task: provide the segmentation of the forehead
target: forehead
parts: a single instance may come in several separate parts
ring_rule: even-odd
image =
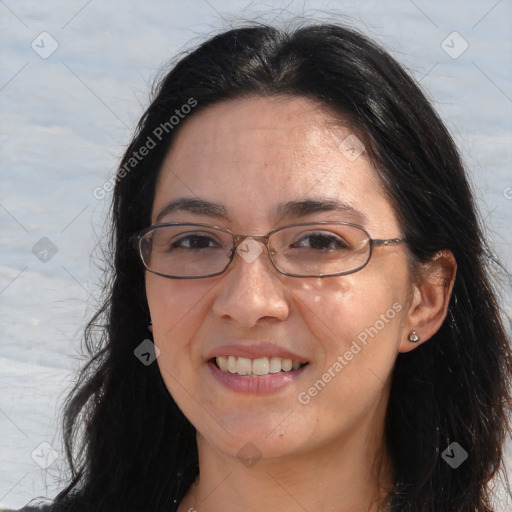
[[[304,98],[279,96],[270,98],[258,97],[225,101],[215,104],[192,116],[178,133],[170,152],[166,163],[177,166],[195,164],[194,168],[186,171],[204,171],[205,164],[210,172],[218,165],[231,165],[241,173],[248,168],[267,167],[278,162],[282,170],[298,163],[313,159],[320,163],[320,159],[326,159],[339,142],[340,125],[320,105]],[[285,177],[285,172],[280,172],[279,177]]]
[[[395,221],[392,209],[386,198],[378,176],[366,156],[363,143],[349,127],[343,124],[319,104],[305,98],[291,97],[255,97],[221,102],[196,113],[181,127],[163,164],[157,186],[153,211],[153,223],[158,214],[170,201],[183,197],[201,198],[224,205],[233,223],[250,227],[262,227],[265,222],[272,222],[279,205],[291,201],[303,201],[308,199],[337,201],[361,211],[368,217],[368,228],[381,217],[388,217],[387,221]]]

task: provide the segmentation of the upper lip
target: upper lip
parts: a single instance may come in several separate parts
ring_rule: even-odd
[[[307,359],[291,351],[270,342],[261,342],[254,340],[238,340],[210,349],[206,354],[206,360],[222,356],[229,357],[227,356],[244,357],[254,359],[265,357],[279,357],[285,359],[289,359],[303,363],[307,362]]]

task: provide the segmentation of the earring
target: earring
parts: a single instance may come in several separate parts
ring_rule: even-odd
[[[148,331],[152,333],[153,331],[153,327],[151,317],[149,317],[148,322],[148,323],[147,327]]]
[[[408,340],[413,343],[419,342],[420,338],[415,330],[414,330],[412,331],[411,331],[408,337]]]

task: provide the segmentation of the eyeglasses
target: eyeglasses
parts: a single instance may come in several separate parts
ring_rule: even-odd
[[[405,242],[404,238],[396,238],[384,240],[372,239],[363,227],[345,222],[323,222],[294,224],[276,228],[264,236],[238,235],[226,228],[212,225],[196,223],[167,223],[151,226],[143,230],[134,237],[142,262],[147,270],[160,276],[177,279],[191,279],[211,277],[221,274],[225,271],[237,253],[247,262],[254,261],[262,251],[259,241],[266,246],[271,261],[276,270],[285,275],[295,277],[318,277],[341,276],[359,271],[367,265],[370,259],[373,247],[395,245]]]

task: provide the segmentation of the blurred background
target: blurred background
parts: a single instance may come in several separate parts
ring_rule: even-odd
[[[99,304],[103,264],[101,248],[105,245],[105,223],[111,197],[107,184],[148,101],[152,81],[171,59],[217,32],[249,19],[282,25],[290,18],[347,23],[365,32],[391,52],[419,82],[452,133],[466,162],[489,237],[507,270],[512,270],[512,5],[511,0],[434,0],[249,2],[230,0],[145,1],[51,0],[40,1],[0,0],[0,245],[0,507],[20,507],[36,496],[54,496],[61,485],[63,457],[59,427],[59,410],[82,360],[80,356],[83,328]],[[503,307],[512,314],[510,281],[502,280]],[[502,497],[498,510],[509,510],[510,504]]]

